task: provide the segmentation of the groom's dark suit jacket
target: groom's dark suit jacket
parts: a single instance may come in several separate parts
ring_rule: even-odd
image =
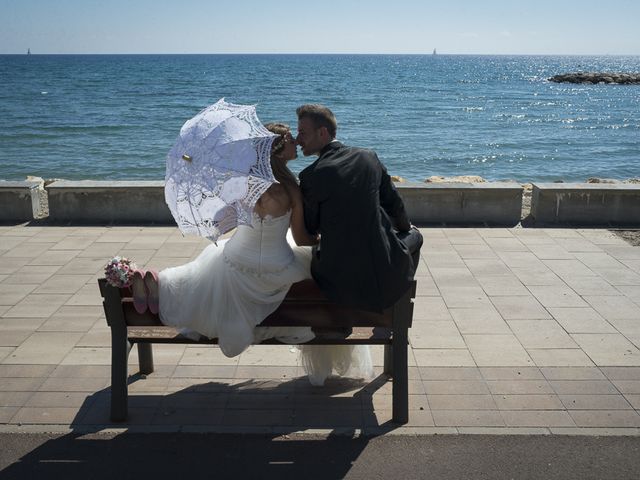
[[[345,146],[335,140],[322,150],[318,159],[299,174],[300,184],[304,200],[305,225],[310,234],[321,233],[320,245],[314,251],[311,266],[312,276],[329,299],[336,302],[372,311],[379,311],[393,304],[407,289],[413,273],[413,266],[410,253],[394,232],[394,226],[403,231],[410,228],[402,200],[398,194],[385,168],[374,151]]]

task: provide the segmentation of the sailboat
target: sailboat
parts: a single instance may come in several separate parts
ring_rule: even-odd
[[[434,47],[433,52],[432,54],[434,55],[437,55],[436,49]]]
[[[27,55],[31,55],[30,47],[29,49],[28,47]]]

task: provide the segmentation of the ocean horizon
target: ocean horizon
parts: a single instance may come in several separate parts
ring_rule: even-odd
[[[255,104],[262,123],[279,120],[291,125],[295,135],[295,108],[302,103],[323,103],[333,110],[338,120],[338,139],[347,144],[375,149],[390,173],[417,182],[430,176],[479,175],[488,180],[543,181],[584,181],[590,177],[622,179],[640,177],[640,85],[591,85],[557,84],[547,81],[550,76],[573,71],[640,72],[640,56],[613,55],[597,56],[541,55],[407,54],[40,54],[0,54],[0,110],[0,180],[20,180],[29,175],[51,178],[111,180],[163,180],[166,156],[184,122],[221,97],[232,103]],[[301,155],[290,166],[297,173],[316,158]]]

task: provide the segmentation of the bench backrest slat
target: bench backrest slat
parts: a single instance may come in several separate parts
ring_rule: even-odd
[[[313,280],[304,280],[293,285],[281,305],[259,325],[264,326],[305,326],[321,328],[368,327],[398,328],[411,326],[413,307],[412,299],[415,295],[416,281],[414,280],[402,299],[382,313],[369,312],[336,304],[328,300]],[[135,311],[132,300],[125,290],[111,286],[103,279],[99,279],[100,290],[104,300],[104,306],[107,322],[112,326],[113,321],[129,326],[162,326],[159,316],[148,312],[141,314]]]

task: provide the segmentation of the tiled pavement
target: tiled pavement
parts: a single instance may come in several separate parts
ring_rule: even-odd
[[[130,422],[111,426],[108,419],[109,392],[110,334],[104,319],[96,281],[108,257],[121,253],[144,265],[160,268],[183,263],[197,255],[207,241],[184,237],[173,227],[68,227],[0,226],[0,431],[68,429],[87,431],[116,427],[145,430],[238,431],[361,430],[365,432],[448,433],[513,433],[640,434],[640,247],[633,247],[606,230],[495,228],[425,228],[413,327],[410,334],[410,424],[399,429],[390,424],[391,384],[381,377],[366,385],[347,379],[331,379],[324,388],[312,388],[302,374],[295,349],[285,346],[254,346],[234,360],[224,357],[216,347],[154,345],[156,372],[144,378],[137,374],[135,349],[131,354]],[[378,373],[383,360],[381,348],[372,349]]]

